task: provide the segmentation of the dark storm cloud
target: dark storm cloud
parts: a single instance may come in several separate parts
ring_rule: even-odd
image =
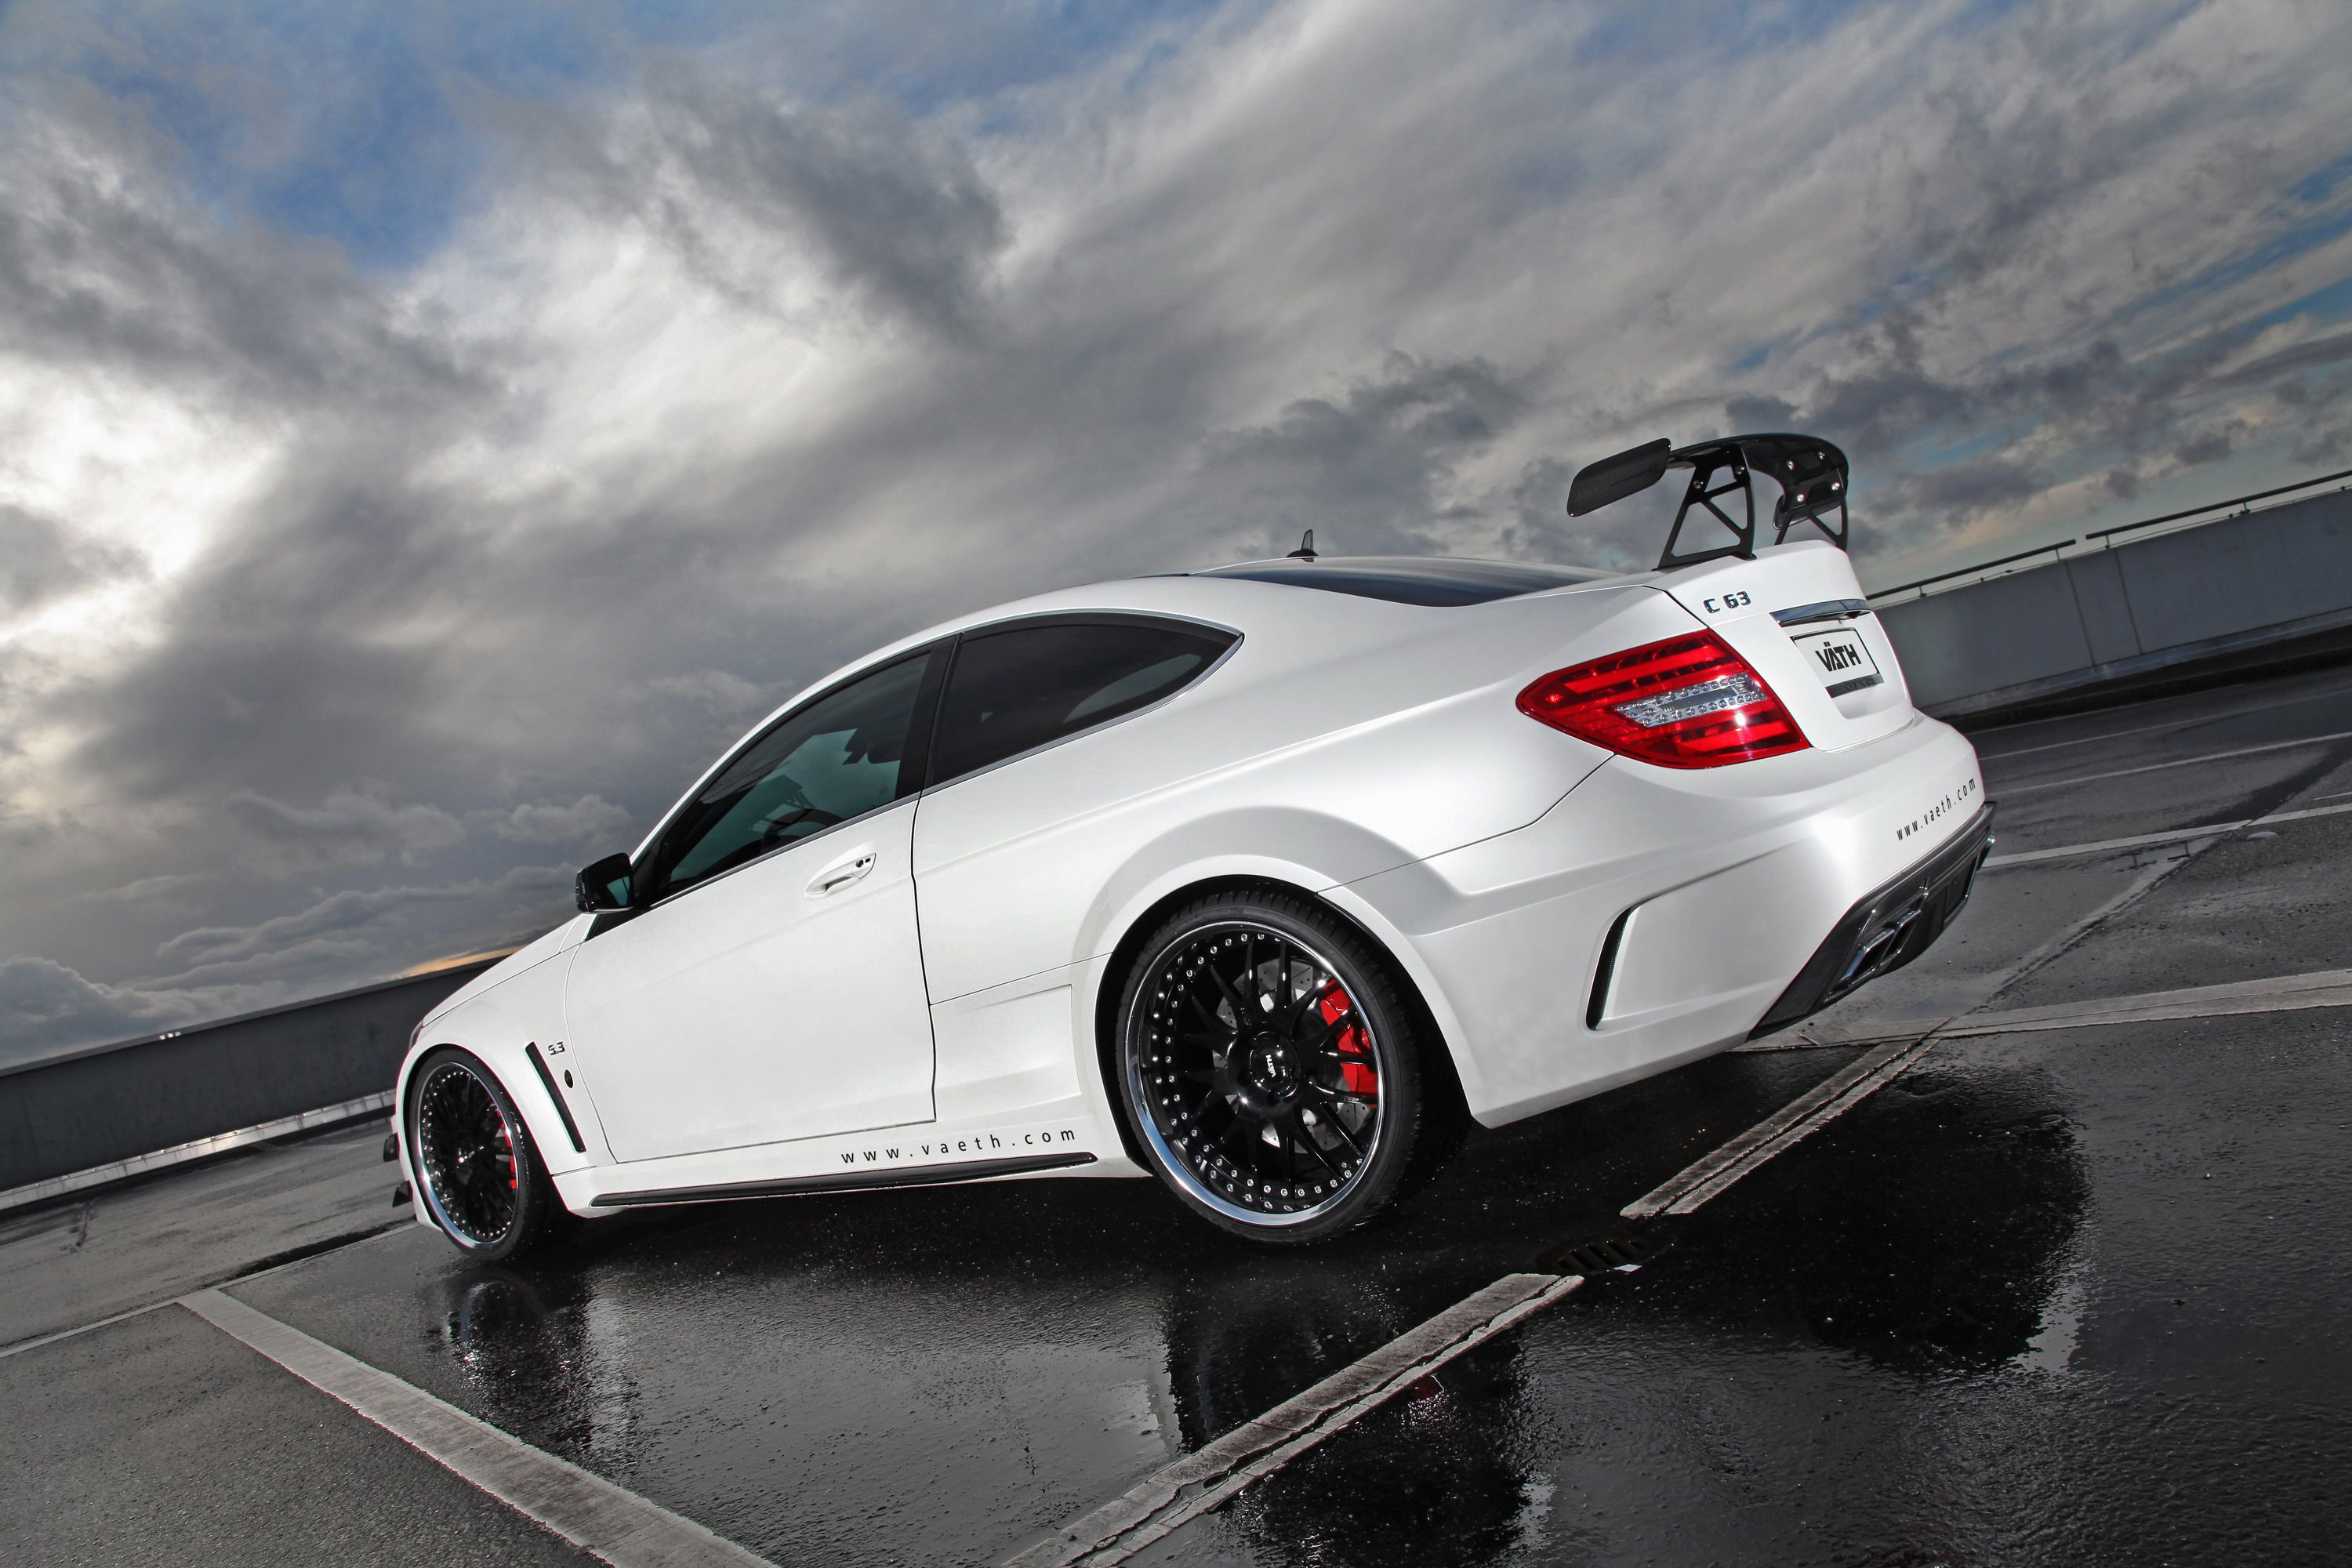
[[[1917,333],[1910,321],[1897,316],[1869,328],[1855,342],[1863,363],[1854,371],[1823,375],[1813,386],[1801,416],[1807,428],[1831,436],[1849,451],[1882,449],[1900,444],[1920,430],[1968,417],[1981,400],[1968,388],[1924,370]]]
[[[392,773],[432,702],[447,694],[442,660],[430,644],[382,635],[430,605],[432,590],[457,575],[459,547],[402,476],[415,449],[402,440],[372,450],[331,435],[304,454],[248,514],[243,530],[188,575],[171,600],[164,634],[147,653],[57,699],[79,720],[79,765],[134,801],[255,787],[273,796]]]
[[[568,805],[527,803],[502,813],[488,813],[488,826],[498,837],[534,844],[589,849],[618,842],[631,825],[631,815],[624,808],[592,793]]]
[[[0,959],[0,1061],[11,1060],[48,1047],[83,1041],[104,1041],[187,1019],[189,1012],[173,1007],[173,1000],[94,984],[66,964],[38,957],[20,955]]]
[[[2214,395],[2239,387],[2273,384],[2277,376],[2217,371],[2258,335],[2253,325],[2210,328],[2163,354],[2135,360],[2105,337],[2020,362],[1940,374],[1925,365],[1916,321],[1901,314],[1855,332],[1850,370],[1818,376],[1796,402],[1775,395],[1741,394],[1725,403],[1731,427],[1748,431],[1798,427],[1836,439],[1856,461],[1855,501],[1876,522],[1858,537],[1857,553],[1871,557],[1915,542],[1882,525],[1889,518],[1947,529],[2021,509],[2061,482],[2043,453],[2098,453],[2126,459],[2105,468],[2099,488],[2111,500],[2127,502],[2140,495],[2151,466],[2168,475],[2231,458],[2252,429],[2243,419],[2214,420],[2206,408]],[[2338,357],[2324,342],[2258,358],[2255,364],[2276,361],[2278,376]],[[2028,433],[2034,451],[1953,458],[1950,449],[1965,446],[2007,447]]]
[[[187,965],[191,973],[219,973],[225,966],[320,945],[336,938],[362,937],[390,915],[405,913],[421,904],[456,901],[471,889],[449,887],[424,888],[400,886],[337,893],[295,913],[241,927],[203,927],[185,931],[162,945],[157,955],[166,962]]]
[[[314,406],[323,400],[357,410],[436,402],[470,391],[479,378],[457,362],[447,344],[403,322],[332,245],[293,238],[250,224],[224,226],[202,214],[160,178],[146,141],[74,100],[52,100],[44,113],[19,107],[4,121],[11,153],[0,162],[0,351],[79,366],[101,365],[141,380],[187,383],[277,405]],[[92,178],[100,159],[116,177]]]
[[[229,817],[273,847],[289,852],[294,860],[373,865],[394,857],[411,861],[422,854],[456,846],[466,837],[466,826],[453,815],[428,805],[395,805],[376,794],[355,790],[334,791],[316,807],[291,806],[249,789],[232,792],[222,802]],[[546,809],[527,806],[515,808],[519,814]]]
[[[2236,427],[2226,425],[2200,431],[2177,444],[2171,452],[2175,459],[2182,468],[2193,468],[2221,461],[2231,456],[2234,448],[2234,437],[2239,432]]]
[[[1512,521],[1504,537],[1509,553],[1517,557],[1572,563],[1625,571],[1648,569],[1654,560],[1663,529],[1660,503],[1680,494],[1680,487],[1670,479],[1653,491],[1582,518],[1569,517],[1564,505],[1576,470],[1569,464],[1547,456],[1528,463],[1510,486],[1506,498]],[[1740,426],[1743,430],[1774,427],[1752,421]]]
[[[2000,508],[2015,506],[2039,492],[2048,481],[2020,465],[1997,458],[1952,465],[1906,479],[1889,488],[1895,492],[1897,505],[1957,523]]]
[[[1268,425],[1212,435],[1205,443],[1204,492],[1224,509],[1265,525],[1277,542],[1319,525],[1318,548],[1352,553],[1425,553],[1446,518],[1439,489],[1465,459],[1486,449],[1526,409],[1526,395],[1484,359],[1436,364],[1392,353],[1375,375],[1357,381],[1338,396],[1291,401]]]
[[[58,521],[9,505],[0,503],[0,621],[31,611],[54,599],[109,578],[137,571],[137,561],[126,552],[74,535]]]
[[[2291,447],[2290,454],[2296,463],[2316,466],[2339,461],[2352,449],[2352,426],[2337,426],[2311,434]]]
[[[430,458],[485,430],[528,426],[532,409],[495,382],[457,369],[499,346],[391,330],[401,310],[328,254],[219,235],[160,200],[107,222],[86,218],[52,248],[72,251],[90,296],[145,299],[131,331],[105,311],[57,326],[60,355],[73,324],[86,355],[235,367],[242,390],[311,414],[280,473],[243,511],[237,531],[178,585],[152,650],[56,699],[78,721],[77,765],[134,801],[208,795],[282,867],[312,860],[365,864],[451,847],[453,815],[419,798],[479,796],[522,708],[541,732],[536,768],[557,777],[595,777],[637,800],[595,820],[606,834],[661,803],[682,763],[645,761],[653,742],[711,747],[775,693],[746,678],[814,674],[807,652],[775,646],[780,616],[838,657],[856,650],[836,626],[855,608],[800,601],[793,585],[760,580],[797,531],[770,515],[779,493],[813,502],[826,481],[803,468],[783,482],[753,466],[662,509],[533,536],[506,504],[444,491],[417,477]],[[1001,211],[960,154],[877,108],[829,115],[794,111],[675,66],[656,73],[651,142],[630,133],[631,108],[578,131],[580,144],[620,147],[626,158],[595,164],[597,211],[608,195],[653,205],[656,230],[695,253],[698,271],[759,262],[730,218],[749,216],[761,244],[811,243],[837,276],[877,306],[940,331],[966,331],[981,305],[987,266],[1005,238]],[[481,692],[481,677],[528,647],[539,671],[613,669],[581,690]],[[495,837],[545,839],[545,817],[501,818]],[[452,721],[488,729],[487,748],[451,752]],[[637,743],[600,763],[599,736],[630,734]],[[257,336],[253,303],[268,295],[281,308]],[[612,679],[626,665],[679,676]]]
[[[383,964],[393,952],[438,929],[459,952],[482,937],[507,938],[519,910],[536,916],[560,890],[569,893],[572,872],[555,866],[521,866],[493,879],[430,886],[390,886],[333,893],[293,913],[237,926],[205,926],[184,931],[161,945],[156,957],[177,971],[136,981],[140,994],[167,999],[176,991],[195,990],[232,994],[239,984],[278,978],[289,971],[317,974],[346,971],[353,962]]]
[[[1799,417],[1798,406],[1777,395],[1750,394],[1733,396],[1726,405],[1731,426],[1735,431],[1769,433],[1787,430]]]
[[[814,256],[830,280],[881,314],[953,337],[968,336],[982,315],[991,266],[1010,237],[1003,206],[956,142],[917,126],[897,109],[875,100],[821,109],[781,100],[751,83],[669,58],[646,71],[636,112],[599,115],[590,110],[509,108],[505,118],[544,168],[603,209],[639,220],[676,249],[702,280],[739,304],[767,310],[787,310],[775,273],[792,271],[798,256]]]
[[[2260,385],[2285,377],[2297,372],[2338,364],[2352,357],[2352,333],[2339,333],[2310,341],[2257,358],[2213,379],[2217,387],[2230,388]]]
[[[670,68],[650,81],[650,107],[664,144],[694,176],[698,194],[762,226],[791,231],[814,243],[828,259],[834,277],[925,325],[953,333],[970,330],[982,307],[988,266],[1009,237],[1002,207],[956,146],[935,138],[925,140],[902,117],[878,108],[824,115],[779,105],[738,84],[719,82],[689,70]]]

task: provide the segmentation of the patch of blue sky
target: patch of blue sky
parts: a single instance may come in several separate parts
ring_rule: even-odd
[[[875,95],[888,100],[919,121],[965,106],[978,106],[987,125],[1008,129],[1019,123],[1014,104],[990,101],[1022,89],[1089,70],[1131,48],[1139,55],[1126,86],[1139,91],[1169,56],[1148,46],[1153,34],[1195,30],[1223,13],[1251,16],[1267,9],[1267,0],[1223,5],[1217,0],[1040,0],[933,11],[924,5],[892,5],[846,1],[779,22],[779,37],[808,40],[818,48],[836,79],[809,86],[828,96]]]
[[[2333,324],[2352,318],[2352,276],[2345,277],[2249,319],[2244,325],[2252,332],[2306,315],[2324,324]]]
[[[626,28],[588,25],[578,9],[552,4],[511,4],[468,13],[458,22],[446,13],[391,5],[348,4],[200,16],[121,6],[99,8],[97,36],[67,39],[48,63],[136,110],[183,151],[180,174],[197,200],[226,223],[249,219],[289,233],[333,239],[362,267],[397,269],[435,249],[460,212],[484,153],[467,110],[475,94],[551,97],[617,74],[635,47]]]
[[[2110,317],[2110,325],[2118,325],[2154,311],[2168,310],[2250,280],[2311,250],[2352,233],[2352,201],[2285,226],[2242,254],[2191,277],[2131,301]]]
[[[1986,458],[2032,433],[2040,421],[2031,417],[2021,416],[1963,435],[1932,426],[1924,428],[1899,445],[1898,450],[1910,464],[1928,469],[1950,467]]]
[[[2082,79],[2093,79],[2124,67],[2133,58],[2157,44],[2185,21],[2210,5],[2210,0],[2175,0],[2164,6],[2143,0],[2138,5],[2109,10],[2099,16],[2097,26],[2068,35],[2069,71]]]
[[[1597,20],[1580,35],[1573,57],[1577,65],[1656,64],[1673,60],[1721,64],[1748,55],[1814,46],[1839,23],[1861,12],[1882,8],[1881,0],[1784,0],[1772,4],[1747,4],[1727,0],[1713,5],[1603,6]],[[1990,13],[2008,9],[2005,1],[1979,7]]]
[[[1731,368],[1746,370],[1762,363],[1766,353],[1794,353],[1822,340],[1842,341],[1914,303],[1932,297],[1938,275],[1920,270],[1906,271],[1877,288],[1846,310],[1823,313],[1811,325],[1769,340]]]
[[[1132,52],[1118,89],[1131,100],[1144,97],[1171,66],[1182,59],[1196,31],[1216,21],[1231,25],[1270,8],[1274,0],[1249,0],[1249,4],[1219,5],[1213,0],[1181,0],[1178,3],[1130,7],[1129,26],[1121,30],[1098,30],[1082,39],[1089,47],[1054,62],[1041,51],[1020,54],[1017,63],[1024,74],[1019,79],[993,82],[978,76],[954,94],[938,90],[900,100],[910,112],[971,105],[977,111],[962,123],[971,133],[982,138],[1016,135],[1031,124],[1024,103],[1013,89],[1055,77],[1078,74],[1096,63],[1096,58]]]
[[[1045,0],[958,13],[950,24],[924,5],[844,5],[785,10],[740,0],[618,0],[605,5],[524,0],[457,13],[382,0],[213,12],[163,11],[107,0],[54,40],[17,38],[8,70],[75,77],[138,111],[183,151],[179,174],[196,200],[226,225],[245,220],[337,243],[362,268],[396,271],[436,251],[467,208],[490,152],[470,112],[486,97],[551,99],[628,80],[650,51],[675,51],[724,68],[740,58],[783,90],[820,101],[880,96],[919,120],[968,100],[987,104],[1013,89],[1086,68],[1159,32],[1197,26],[1218,9],[1213,0]]]
[[[2311,205],[2319,205],[2330,199],[2347,177],[2352,177],[2352,153],[2347,153],[2287,187],[2284,195],[2290,199]]]

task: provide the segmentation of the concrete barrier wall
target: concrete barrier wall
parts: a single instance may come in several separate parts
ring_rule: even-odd
[[[2061,695],[2074,689],[2221,654],[2352,626],[2352,495],[2338,491],[2061,560],[1878,609],[1902,662],[1916,705],[1938,716],[1959,717]]]
[[[488,966],[483,963],[214,1023],[0,1069],[0,1190],[9,1189],[389,1090],[413,1027],[431,1007]]]

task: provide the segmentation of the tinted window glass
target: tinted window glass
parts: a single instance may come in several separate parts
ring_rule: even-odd
[[[706,784],[664,835],[656,855],[652,897],[674,891],[898,798],[928,654],[900,661],[819,699],[785,718],[738,754]]]
[[[1596,571],[1548,564],[1444,558],[1361,557],[1335,560],[1327,563],[1283,562],[1218,568],[1197,574],[1308,587],[1423,606],[1455,606],[1478,604],[1601,579],[1611,574]]]
[[[1158,701],[1198,677],[1233,643],[1232,635],[1182,624],[1130,622],[1112,624],[1055,624],[979,634],[965,638],[959,647],[942,706],[936,741],[935,778],[952,778]]]

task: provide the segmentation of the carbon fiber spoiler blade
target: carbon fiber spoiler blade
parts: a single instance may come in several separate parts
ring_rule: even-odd
[[[1790,433],[1758,433],[1727,437],[1675,449],[1664,438],[1602,458],[1576,473],[1568,503],[1569,515],[1582,516],[1651,487],[1671,468],[1688,468],[1692,474],[1657,567],[1663,571],[1727,556],[1754,558],[1757,526],[1752,476],[1759,471],[1776,481],[1781,492],[1773,512],[1774,543],[1780,543],[1799,522],[1811,521],[1842,550],[1848,546],[1848,459],[1839,447],[1815,436]],[[1680,549],[1683,529],[1695,509],[1704,509],[1732,536],[1729,542],[1686,552]],[[1737,520],[1720,502],[1736,492],[1742,510]]]

